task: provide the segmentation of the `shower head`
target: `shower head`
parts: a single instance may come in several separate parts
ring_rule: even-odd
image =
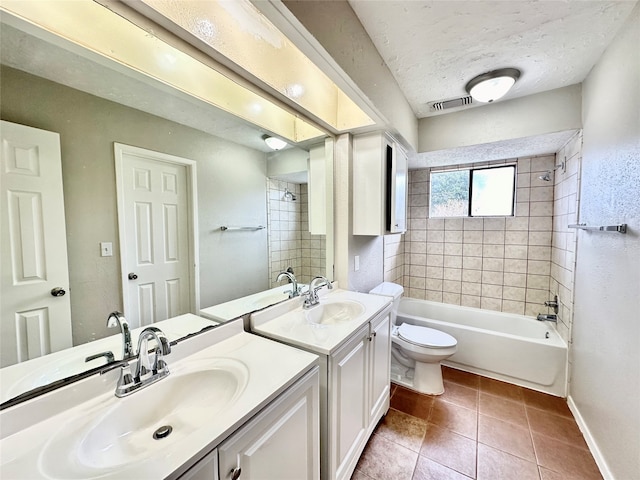
[[[563,174],[566,170],[566,160],[563,160],[560,164],[553,166],[555,167],[551,170],[547,170],[543,175],[538,176],[538,179],[548,182],[552,181],[551,175],[552,171],[554,172],[559,169],[560,169]]]
[[[289,198],[292,201],[296,201],[297,198],[295,194],[287,189],[288,188],[285,188],[284,197],[285,199]]]
[[[551,171],[547,171],[542,175],[538,176],[539,179],[545,181],[545,182],[549,182],[552,180],[551,177]]]

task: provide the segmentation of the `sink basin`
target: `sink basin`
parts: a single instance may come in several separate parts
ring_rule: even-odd
[[[61,430],[50,439],[41,456],[41,468],[48,476],[62,478],[84,478],[95,475],[101,470],[109,471],[147,459],[186,437],[218,415],[242,393],[248,381],[248,370],[242,362],[229,359],[221,359],[214,362],[210,360],[194,362],[152,385],[124,398],[109,397],[93,407],[91,412],[81,412],[69,422],[61,426]],[[166,426],[171,426],[171,433],[163,437],[167,430]],[[154,439],[154,432],[159,432],[162,438]]]
[[[308,310],[304,311],[305,318],[311,324],[315,326],[327,326],[339,324],[351,321],[363,314],[365,310],[365,306],[358,302],[349,300],[343,300],[339,301],[328,301],[320,304]]]

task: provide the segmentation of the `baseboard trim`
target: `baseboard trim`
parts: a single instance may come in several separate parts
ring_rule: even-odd
[[[567,399],[568,406],[574,416],[576,422],[584,437],[588,447],[593,456],[596,463],[604,479],[605,480],[615,480],[615,479],[593,437],[571,395],[569,395]]]

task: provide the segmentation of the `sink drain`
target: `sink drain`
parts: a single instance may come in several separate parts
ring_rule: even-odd
[[[173,429],[171,425],[165,425],[160,427],[153,433],[153,438],[157,440],[159,440],[165,438],[170,435]]]

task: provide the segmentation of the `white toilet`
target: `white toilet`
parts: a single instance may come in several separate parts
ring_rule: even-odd
[[[386,296],[394,298],[391,312],[392,330],[392,362],[397,362],[405,367],[413,370],[413,378],[412,382],[406,379],[400,382],[419,392],[438,396],[444,392],[442,373],[440,362],[454,354],[457,348],[457,340],[447,333],[423,326],[417,326],[405,323],[398,325],[396,321],[400,300],[404,291],[402,286],[388,282],[383,282],[368,293]]]

